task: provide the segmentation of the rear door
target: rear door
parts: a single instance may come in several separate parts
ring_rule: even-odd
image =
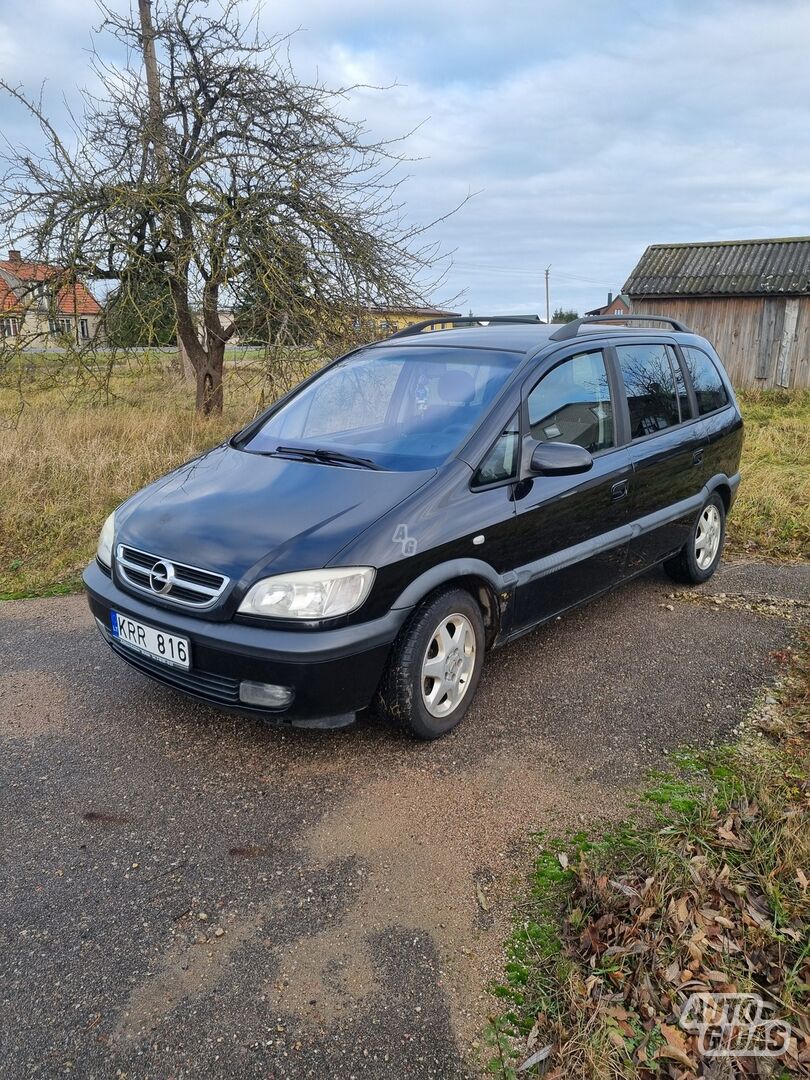
[[[704,456],[701,468],[701,480],[704,484],[717,475],[731,477],[738,471],[742,442],[742,421],[734,405],[732,396],[718,370],[716,353],[712,358],[710,347],[704,348],[688,345],[681,345],[681,351],[689,381],[693,389],[696,408],[702,420],[705,442]]]
[[[672,345],[658,339],[615,345],[616,364],[624,386],[633,475],[629,510],[634,533],[628,551],[628,574],[652,565],[680,549],[687,540],[694,522],[703,481],[702,465],[706,439],[704,423],[693,415],[693,408],[677,353]]]
[[[586,473],[570,476],[537,476],[519,481],[514,490],[517,511],[515,530],[519,557],[516,625],[526,628],[610,587],[624,576],[628,534],[628,500],[632,468],[628,449],[618,445],[616,418],[617,381],[603,348],[584,348],[581,342],[577,349],[564,354],[538,379],[530,380],[524,388],[522,431],[534,440],[577,444],[589,450],[593,457],[593,467]]]

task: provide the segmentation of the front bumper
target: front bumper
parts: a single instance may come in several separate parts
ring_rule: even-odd
[[[393,610],[382,619],[337,629],[290,631],[235,622],[215,622],[154,606],[125,592],[94,562],[85,571],[83,579],[91,609],[102,635],[115,653],[141,672],[180,691],[229,710],[304,727],[340,727],[352,722],[356,713],[370,704],[381,678],[393,642],[408,613],[407,609]],[[189,638],[191,645],[191,668],[186,671],[161,664],[119,643],[111,634],[111,609],[157,628]],[[269,683],[293,688],[294,698],[287,709],[260,709],[239,703],[239,683],[244,680]]]

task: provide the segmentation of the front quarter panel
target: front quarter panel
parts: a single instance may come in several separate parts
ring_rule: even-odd
[[[472,563],[478,564],[478,573],[494,585],[519,561],[514,527],[515,511],[511,484],[473,492],[470,487],[472,471],[466,463],[457,460],[452,462],[423,489],[402,503],[340,552],[333,565],[373,565],[378,569],[371,595],[358,614],[364,619],[376,618],[392,607],[399,605],[404,593],[407,604],[421,600],[410,587],[418,579],[423,579],[425,593],[461,573],[475,573]],[[442,567],[438,574],[430,572]]]

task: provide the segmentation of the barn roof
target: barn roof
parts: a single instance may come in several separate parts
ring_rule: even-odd
[[[810,236],[793,238],[651,245],[647,249],[622,289],[633,297],[728,296],[810,295]]]

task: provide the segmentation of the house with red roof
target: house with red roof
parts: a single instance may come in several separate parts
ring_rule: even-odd
[[[45,263],[24,260],[19,251],[11,249],[6,260],[0,260],[0,336],[8,342],[25,347],[49,348],[63,345],[66,339],[79,345],[97,338],[101,331],[101,306],[83,282],[70,279],[62,270]]]

